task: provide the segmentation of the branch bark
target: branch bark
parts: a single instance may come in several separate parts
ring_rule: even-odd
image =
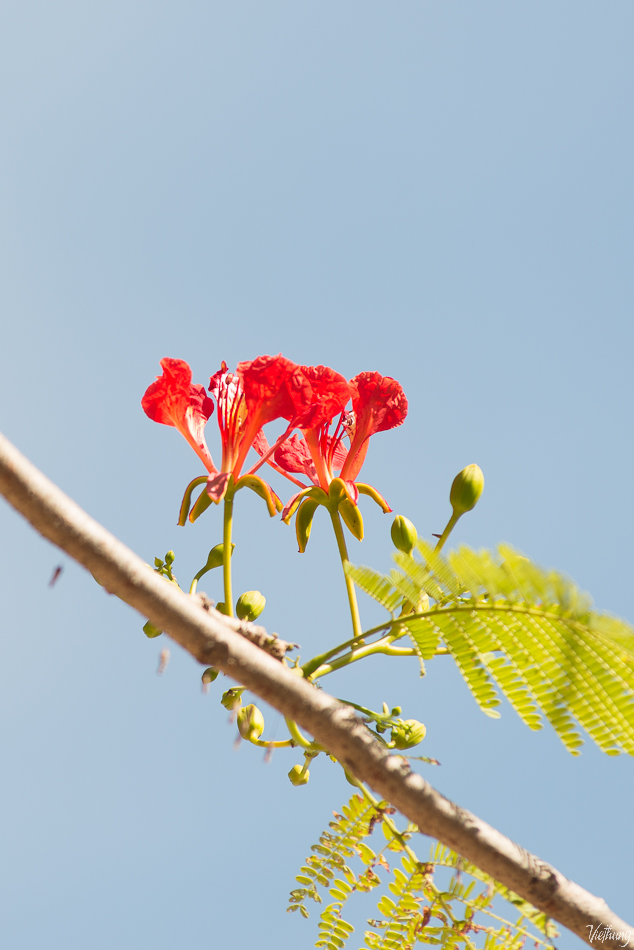
[[[604,900],[593,895],[477,817],[446,799],[418,774],[412,773],[404,759],[390,754],[372,738],[353,710],[290,672],[288,668],[238,633],[219,613],[204,610],[200,602],[163,579],[37,470],[4,436],[0,435],[0,493],[45,537],[60,547],[86,568],[101,585],[133,607],[192,654],[201,664],[217,667],[302,726],[327,748],[347,769],[419,826],[420,831],[446,844],[589,943],[595,933],[604,948],[628,947],[634,950],[634,926],[628,925],[609,909]]]

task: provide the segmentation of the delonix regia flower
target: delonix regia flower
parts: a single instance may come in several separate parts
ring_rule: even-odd
[[[278,418],[289,419],[286,437],[311,406],[313,400],[311,386],[297,365],[280,354],[276,356],[262,356],[252,361],[240,363],[235,374],[229,371],[225,362],[210,381],[209,391],[216,401],[222,451],[221,468],[217,468],[205,443],[203,429],[214,408],[213,400],[205,394],[204,387],[191,385],[191,368],[182,360],[162,359],[163,374],[147,390],[142,401],[143,409],[155,421],[176,426],[187,439],[202,460],[209,474],[205,491],[191,510],[190,520],[194,520],[213,501],[218,504],[225,496],[231,477],[235,488],[250,487],[264,498],[272,515],[281,508],[281,503],[269,485],[253,473],[240,477],[249,449],[263,426]],[[178,523],[185,523],[191,502],[191,492],[205,479],[197,478],[187,488]]]
[[[192,374],[190,366],[182,359],[164,358],[160,362],[163,372],[147,389],[142,399],[142,407],[150,419],[159,423],[176,427],[187,440],[210,473],[217,472],[205,441],[204,428],[214,409],[213,401],[206,395],[204,386],[192,384]]]
[[[295,435],[276,449],[273,459],[274,466],[303,489],[288,501],[282,516],[287,523],[297,510],[298,514],[297,531],[300,551],[305,550],[315,509],[320,504],[336,506],[352,533],[361,540],[363,533],[363,525],[360,514],[356,510],[359,493],[370,495],[386,513],[391,510],[384,498],[371,486],[356,481],[366,456],[370,438],[373,434],[401,425],[407,414],[407,400],[400,384],[395,380],[375,372],[362,372],[347,383],[341,375],[326,367],[301,366],[301,370],[310,382],[319,400],[313,416],[309,412],[297,426],[302,432],[301,436]],[[265,440],[261,437],[253,444],[257,451],[268,454]],[[293,476],[298,474],[307,477],[314,487],[301,482]],[[345,410],[350,398],[352,402],[352,411]],[[349,449],[345,446],[344,439],[349,441]]]
[[[367,452],[370,435],[400,425],[407,415],[407,400],[398,381],[375,372],[363,372],[349,381],[330,367],[299,365],[279,354],[239,363],[234,374],[224,362],[210,380],[209,391],[216,404],[222,451],[221,467],[217,468],[205,443],[204,427],[215,406],[202,387],[191,384],[191,368],[182,360],[162,359],[163,374],[148,389],[141,402],[145,411],[153,420],[178,427],[200,457],[209,475],[192,480],[185,493],[178,523],[196,519],[212,501],[218,504],[225,496],[231,483],[234,489],[250,487],[264,498],[271,514],[282,507],[274,490],[255,473],[265,462],[302,489],[288,503],[282,516],[287,523],[301,505],[303,509],[298,524],[301,551],[306,545],[314,511],[320,503],[337,510],[355,537],[363,537],[363,523],[357,508],[359,492],[370,495],[386,513],[391,510],[384,498],[371,486],[356,481]],[[270,447],[262,428],[277,419],[286,419],[287,427]],[[262,457],[245,475],[241,475],[251,447]],[[206,487],[190,511],[192,490],[206,481]],[[295,476],[308,478],[308,484]]]

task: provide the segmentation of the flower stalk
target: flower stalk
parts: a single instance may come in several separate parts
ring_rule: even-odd
[[[338,510],[329,509],[330,515],[336,539],[343,570],[351,617],[354,639],[362,638],[362,628],[359,611],[354,582],[350,576],[346,573],[345,566],[349,561],[346,543],[340,516]]]
[[[223,527],[223,572],[224,598],[225,608],[228,616],[234,617],[232,587],[231,561],[232,559],[232,529],[234,496],[233,479],[231,476],[224,500]]]

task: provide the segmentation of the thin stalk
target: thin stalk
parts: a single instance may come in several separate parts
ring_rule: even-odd
[[[345,572],[345,564],[349,560],[345,538],[339,512],[330,510],[330,514],[344,573],[344,578],[349,602],[353,631],[355,639],[363,636],[354,582]]]
[[[324,751],[322,746],[307,739],[300,730],[296,722],[290,718],[286,718],[285,721],[292,739],[295,745],[298,745],[312,752]]]
[[[301,667],[305,678],[309,679],[314,671],[329,660],[347,648],[357,645],[363,642],[367,634],[363,633],[361,637],[355,637],[338,645],[330,650],[309,660]]]
[[[270,741],[259,739],[250,739],[249,741],[253,744],[260,747],[269,749],[270,748],[274,748],[291,747],[295,746],[295,742],[291,739],[274,741]]]
[[[378,654],[393,656],[415,656],[420,655],[415,648],[398,648],[391,645],[395,637],[388,636],[377,641],[373,644],[362,646],[358,649],[349,651],[348,653],[331,663],[324,664],[311,674],[312,680],[328,674],[338,669],[371,655]]]
[[[454,511],[441,536],[439,539],[435,548],[435,553],[439,553],[444,545],[456,524],[461,516],[461,513],[457,513]]]
[[[231,562],[232,558],[232,528],[234,493],[233,490],[233,479],[231,479],[224,501],[223,536],[223,564],[224,598],[225,608],[228,616],[234,617],[232,587]]]

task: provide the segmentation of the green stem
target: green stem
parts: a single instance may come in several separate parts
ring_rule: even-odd
[[[294,743],[312,752],[324,751],[322,746],[320,746],[316,743],[309,740],[303,735],[295,721],[287,717],[285,721],[290,734]]]
[[[457,513],[454,511],[438,542],[435,548],[435,553],[439,553],[444,545],[456,524],[461,516],[461,513]]]
[[[362,629],[355,588],[354,581],[345,573],[345,564],[349,561],[345,538],[339,512],[336,510],[329,510],[331,518],[344,573],[344,578],[349,602],[353,631],[355,639],[362,636]]]
[[[346,648],[351,647],[362,643],[367,634],[364,634],[360,637],[355,637],[338,645],[330,650],[313,658],[302,666],[304,678],[310,678],[313,672],[326,662]]]
[[[259,739],[250,739],[249,741],[255,745],[264,748],[274,748],[291,747],[295,745],[295,741],[291,739],[274,741],[270,741]]]
[[[231,479],[224,500],[223,537],[223,564],[224,598],[225,608],[228,616],[234,617],[232,587],[231,565],[232,555],[232,528],[234,493],[233,490],[233,479]]]
[[[415,648],[398,648],[391,645],[395,638],[392,634],[369,645],[362,646],[358,649],[353,649],[343,656],[331,663],[323,664],[310,675],[312,680],[328,674],[338,669],[371,655],[378,654],[393,656],[415,656],[419,655]]]

